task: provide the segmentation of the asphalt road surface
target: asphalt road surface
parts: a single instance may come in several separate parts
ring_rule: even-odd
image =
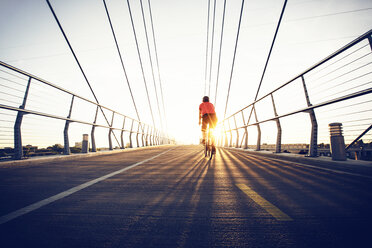
[[[311,165],[275,160],[234,150],[218,149],[215,157],[210,161],[205,158],[201,146],[161,146],[108,155],[27,165],[0,165],[0,247],[284,247],[372,247],[372,166],[338,166]]]

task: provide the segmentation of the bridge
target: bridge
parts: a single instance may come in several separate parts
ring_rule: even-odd
[[[313,1],[273,3],[269,7],[255,3],[251,5],[242,0],[240,4],[208,0],[194,12],[196,18],[182,28],[191,25],[190,33],[200,29],[199,16],[207,16],[202,39],[190,45],[175,50],[168,44],[169,25],[181,24],[190,8],[190,4],[168,5],[177,14],[165,13],[163,4],[147,1],[124,1],[124,5],[111,1],[67,4],[63,6],[54,1],[46,0],[45,5],[21,6],[8,3],[1,9],[6,17],[16,13],[24,23],[10,19],[9,27],[0,29],[7,35],[0,47],[4,52],[0,64],[0,234],[2,247],[11,247],[366,247],[369,243],[372,200],[372,100],[372,31],[362,17],[372,9],[360,3],[358,8],[306,17],[304,9],[320,9],[321,4]],[[327,45],[312,48],[310,43],[304,43],[311,54],[304,63],[292,43],[293,36],[280,40],[292,23],[338,17],[347,30],[364,31],[353,36],[337,40],[339,45],[323,53],[318,52]],[[200,130],[197,126],[196,109],[203,95],[209,95],[215,106],[219,121],[215,133],[217,152],[213,159],[205,158],[203,145],[199,144]],[[264,39],[265,24],[247,25],[246,13],[262,11],[275,17],[269,41]],[[172,55],[177,51],[189,53],[183,58],[201,83],[189,83],[196,78],[188,76],[177,62],[162,59],[162,54]],[[13,33],[13,29],[30,35],[43,48],[32,50],[33,45],[16,43],[22,35]],[[43,43],[43,28],[60,43]],[[316,29],[326,32],[336,29],[331,20],[323,26],[315,25]],[[32,19],[41,31],[29,33],[26,26]],[[253,48],[264,42],[268,45],[259,56]],[[258,35],[257,43],[248,45],[247,34]],[[91,43],[79,36],[80,31],[90,37]],[[304,17],[292,17],[294,8]],[[49,53],[60,46],[62,54]],[[200,59],[198,48],[206,54]],[[192,43],[185,35],[186,45]],[[21,52],[23,45],[29,50]],[[265,18],[257,14],[256,19]]]

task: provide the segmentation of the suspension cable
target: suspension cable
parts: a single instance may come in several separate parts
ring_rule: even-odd
[[[112,24],[108,9],[105,0],[103,0],[104,5],[108,19],[111,29],[116,46],[119,56],[123,70],[126,80],[131,96],[132,100],[136,113],[138,120],[141,121],[140,118],[139,114],[135,101],[132,91],[129,81],[124,64],[120,50],[118,44],[114,29]]]
[[[150,0],[148,0],[149,10],[150,15],[151,25],[152,30],[154,47],[156,60],[157,65],[157,69],[159,81],[161,97],[162,101],[163,112],[165,121],[165,127],[167,130],[167,121],[165,109],[165,105],[164,100],[162,83],[160,73],[160,69],[158,57],[157,48],[156,44],[154,27],[153,22],[152,12],[151,7]]]
[[[239,21],[237,33],[236,39],[234,52],[232,65],[231,70],[231,72],[229,82],[228,92],[226,100],[225,110],[224,115],[224,119],[225,119],[227,108],[229,97],[231,86],[232,79],[234,67],[236,55],[237,48],[240,31],[240,29],[242,17],[244,5],[245,0],[242,0],[242,3],[241,8]]]
[[[226,4],[226,0],[224,0],[223,15],[222,21],[221,34],[220,40],[219,55],[217,71],[216,86],[215,97],[215,101],[214,105],[216,108],[217,96],[217,92],[219,79],[220,65],[221,58],[222,46],[223,39],[224,27],[225,16]]]
[[[271,54],[276,38],[281,22],[285,9],[287,2],[287,0],[285,0],[284,3],[279,20],[277,26],[273,39],[269,52],[264,68],[258,88],[256,94],[254,101],[256,101],[259,93],[266,70]],[[247,124],[248,124],[251,118],[254,107],[251,108],[253,109],[251,109]]]
[[[139,48],[137,37],[134,24],[133,18],[130,6],[129,0],[127,0],[127,3],[129,11],[132,27],[136,44],[137,50],[137,51],[139,58],[142,74],[146,91],[147,95],[147,97],[151,114],[152,119],[154,127],[155,127],[155,122],[153,113],[150,100],[149,94],[148,90],[145,76],[144,71],[143,65]]]
[[[210,11],[210,1],[212,0],[208,0],[208,6],[207,23],[207,34],[206,51],[206,55],[205,72],[205,80],[204,91],[204,95],[206,95],[207,78],[208,64],[208,52],[209,36],[209,27]]]
[[[214,0],[214,4],[213,17],[212,28],[211,45],[210,61],[210,65],[209,82],[209,89],[208,94],[210,97],[211,80],[212,76],[213,54],[214,37],[215,23],[216,4],[216,0]]]
[[[58,25],[64,37],[66,42],[68,45],[79,67],[84,78],[90,89],[90,90],[98,105],[108,125],[111,126],[95,94],[92,87],[91,86],[81,65],[71,45],[56,15],[53,8],[50,3],[49,0],[46,0],[47,3]],[[120,146],[120,144],[114,132],[113,133],[113,134],[119,146]]]
[[[140,0],[140,3],[142,16],[144,27],[145,35],[147,44],[147,48],[149,56],[150,64],[151,68],[152,76],[155,92],[156,99],[157,103],[158,113],[159,111],[159,117],[161,128],[163,129],[162,117],[160,109],[159,99],[158,98],[158,94],[157,90],[156,83],[153,66],[152,57],[150,49],[150,45],[149,42],[147,29],[146,24],[145,17],[144,13],[142,0]]]
[[[256,101],[260,90],[261,86],[266,70],[271,54],[276,38],[281,22],[286,6],[287,2],[287,0],[285,0],[284,3],[282,10],[277,26],[270,49],[266,62],[264,68],[262,76],[257,90],[256,95],[254,100]]]

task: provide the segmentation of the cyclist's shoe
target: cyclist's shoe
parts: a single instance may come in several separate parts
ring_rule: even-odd
[[[212,150],[212,154],[215,154],[216,153],[216,149],[213,145]]]

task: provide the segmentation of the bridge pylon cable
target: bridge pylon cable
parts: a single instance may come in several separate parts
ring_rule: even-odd
[[[257,100],[258,95],[262,84],[263,78],[264,78],[268,63],[270,59],[273,48],[279,29],[284,12],[286,7],[287,1],[288,0],[285,0],[284,3],[281,13],[276,29],[271,46],[269,52],[264,68],[259,85],[257,90],[256,95],[254,100]]]
[[[101,111],[108,125],[110,126],[110,123],[107,118],[98,100],[97,96],[96,96],[92,87],[76,55],[68,39],[56,14],[52,6],[49,1],[50,0],[46,0],[47,3],[58,25],[65,39],[65,40],[69,47],[71,52],[72,52],[74,58],[77,63],[84,78],[89,87],[91,92]],[[120,147],[120,144],[114,132],[113,133],[114,137]]]
[[[231,85],[234,68],[235,62],[236,54],[238,43],[240,31],[242,17],[244,5],[245,0],[242,0],[241,8],[240,13],[238,28],[237,33],[235,44],[233,59],[230,76],[229,83],[228,91],[227,95],[225,109],[224,114],[224,118],[225,120],[227,109],[228,103],[230,91],[231,89]]]
[[[154,127],[156,126],[155,123],[155,121],[152,109],[150,99],[147,85],[144,70],[141,55],[137,38],[137,36],[134,24],[132,13],[130,5],[129,0],[127,0],[127,3],[131,21],[132,27],[136,44],[138,56],[139,57],[140,65],[144,82],[146,92],[149,106],[152,119]]]
[[[160,107],[156,82],[153,65],[152,56],[150,49],[148,34],[145,17],[142,0],[140,0],[140,3],[142,16],[144,28],[146,40],[150,63],[152,76],[155,93],[159,117],[161,128],[163,131],[163,126],[162,117],[160,109]]]
[[[126,80],[131,96],[132,100],[136,113],[138,120],[141,121],[137,107],[135,101],[134,97],[129,81],[126,71],[122,56],[120,51],[119,47],[115,33],[111,20],[107,6],[105,0],[103,0],[104,5],[108,19],[111,29],[116,46],[117,50],[121,63]]]
[[[207,84],[207,80],[208,64],[208,56],[209,34],[209,30],[210,14],[210,1],[212,0],[208,0],[208,6],[207,23],[207,35],[206,48],[206,52],[205,69],[205,78],[204,91],[204,95],[206,95]]]
[[[254,101],[256,101],[258,97],[259,92],[264,78],[268,63],[270,59],[272,50],[275,43],[276,38],[278,33],[282,18],[283,17],[287,2],[287,0],[285,0],[283,6],[281,13],[276,29],[271,46],[269,51],[265,65],[263,71],[260,81],[255,97]],[[250,119],[253,111],[253,107],[250,112],[250,113],[247,124],[248,124]]]
[[[209,69],[210,69],[209,74],[209,85],[208,96],[210,96],[210,92],[212,79],[212,74],[213,60],[213,56],[214,38],[215,24],[216,6],[216,0],[214,0],[213,15],[212,27],[211,42],[210,62]]]
[[[220,64],[221,60],[222,46],[223,42],[224,26],[225,17],[226,5],[226,0],[224,0],[223,15],[222,19],[221,32],[220,41],[219,54],[217,70],[216,82],[215,99],[214,105],[216,108],[217,98],[217,92],[219,80]]]
[[[212,95],[211,94],[212,75],[213,59],[213,52],[214,34],[214,26],[216,18],[216,0],[214,0],[213,10],[212,29],[211,46],[211,51],[209,67],[209,83],[208,96]]]
[[[152,10],[150,0],[148,0],[149,10],[151,25],[153,37],[153,40],[155,55],[157,65],[157,69],[159,81],[161,97],[162,101],[163,112],[165,123],[165,127],[167,130],[167,118],[165,109],[165,105],[163,91],[161,76],[160,71],[160,67],[158,57],[157,47],[156,42],[154,26],[153,21]]]

